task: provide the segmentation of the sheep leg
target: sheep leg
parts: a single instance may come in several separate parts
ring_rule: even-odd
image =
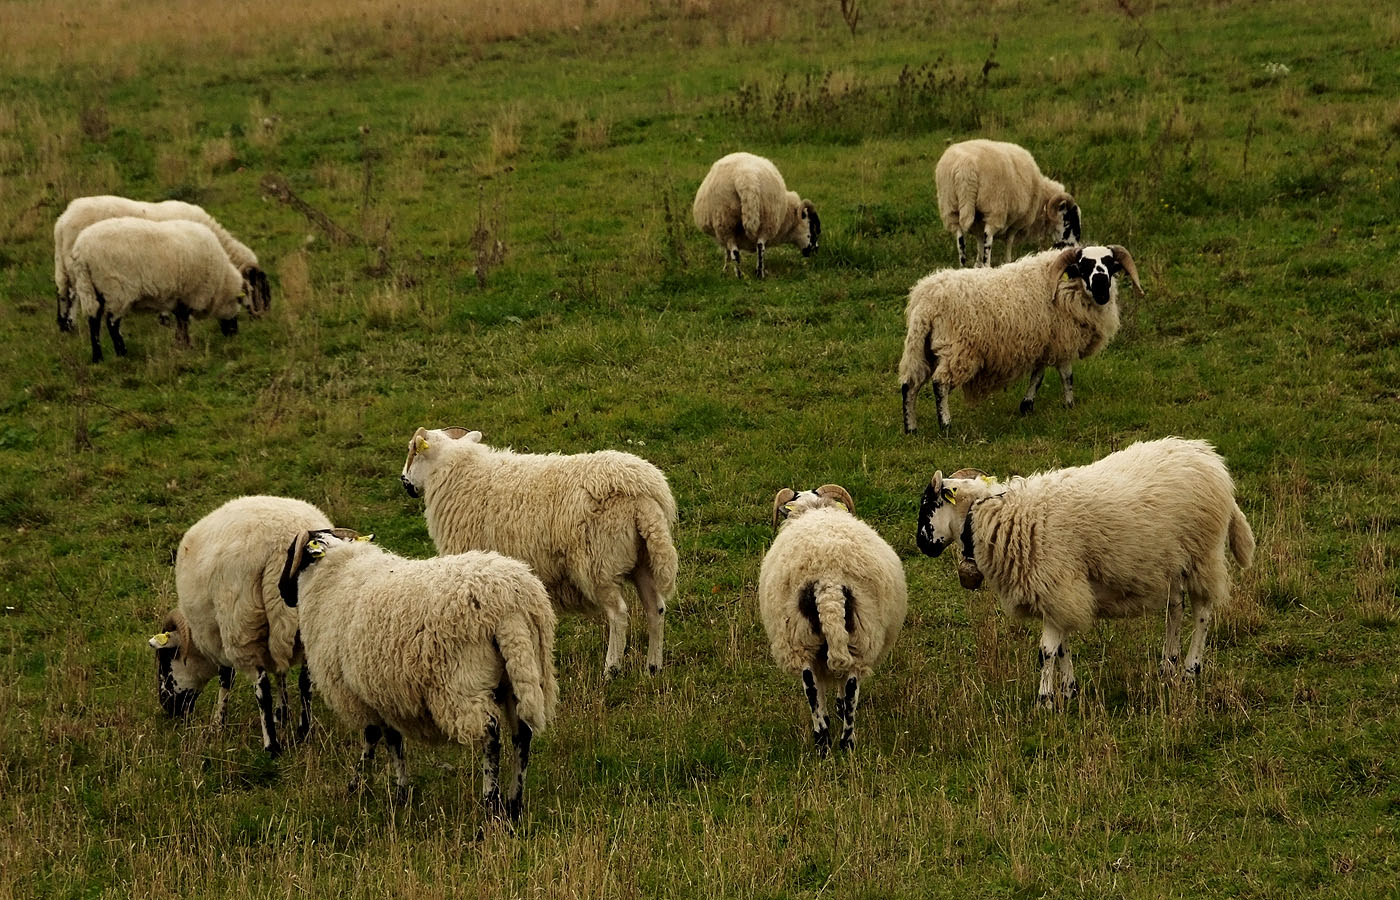
[[[859,698],[859,683],[857,678],[853,676],[846,680],[843,693],[838,695],[836,699],[837,714],[843,725],[842,735],[839,744],[840,749],[844,751],[850,750],[854,747],[855,714]]]
[[[1008,263],[1013,261],[1014,249],[1014,244],[1015,242],[1013,233],[1008,232],[1006,239],[1006,251],[1005,253],[1004,262]]]
[[[121,332],[121,319],[107,315],[106,320],[107,330],[113,344],[114,350],[117,356],[121,357],[126,355],[126,347]]]
[[[497,817],[502,813],[502,807],[499,786],[499,759],[501,748],[499,722],[495,716],[491,716],[487,722],[482,764],[483,780],[483,802],[490,816]]]
[[[189,307],[182,303],[177,303],[175,311],[176,325],[176,340],[181,346],[190,347],[189,326],[191,311]]]
[[[514,757],[514,773],[512,790],[505,807],[508,820],[513,824],[519,820],[523,806],[523,787],[529,762],[530,749],[533,736],[531,725],[516,718],[513,737]]]
[[[940,427],[945,433],[949,430],[951,423],[951,418],[948,406],[949,387],[935,378],[933,384],[937,413]]]
[[[619,586],[615,584],[610,584],[600,592],[599,605],[604,611],[607,621],[608,638],[605,659],[605,677],[611,677],[617,673],[620,668],[622,656],[626,648],[628,633],[628,608]]]
[[[756,245],[757,262],[756,273],[756,277],[761,280],[765,278],[765,247],[764,243],[760,241]]]
[[[1185,662],[1185,673],[1190,676],[1198,676],[1201,671],[1206,638],[1213,607],[1212,599],[1200,596],[1201,591],[1192,591],[1192,608],[1195,622],[1187,656]]]
[[[89,316],[88,321],[92,354],[92,363],[96,364],[102,362],[103,358],[103,353],[100,346],[101,320],[99,311],[99,316]]]
[[[382,730],[379,725],[371,724],[363,728],[362,751],[356,770],[352,775],[348,788],[349,793],[357,792],[360,788],[364,778],[367,774],[372,763],[377,745],[382,735]]]
[[[263,738],[264,749],[272,756],[277,756],[281,751],[281,746],[277,739],[274,717],[271,679],[266,670],[260,667],[256,671],[255,693],[259,707]]]
[[[1047,622],[1043,626],[1038,651],[1038,658],[1041,669],[1041,673],[1038,694],[1038,703],[1043,707],[1053,707],[1055,703],[1055,674],[1057,663],[1064,655],[1063,642],[1063,633],[1056,627]]]
[[[1184,595],[1183,586],[1179,583],[1172,583],[1170,590],[1166,613],[1166,621],[1163,648],[1159,671],[1164,676],[1171,675],[1176,669],[1179,659],[1181,626],[1184,613]]]
[[[1058,665],[1060,673],[1061,694],[1065,700],[1072,699],[1078,695],[1079,690],[1076,679],[1071,651],[1067,643],[1062,642],[1060,650],[1061,654]]]
[[[1064,399],[1064,403],[1067,408],[1073,408],[1074,404],[1074,382],[1071,362],[1059,366],[1058,369],[1061,379]]]
[[[233,683],[235,670],[231,667],[220,667],[218,671],[219,683],[219,694],[216,702],[214,716],[214,723],[221,728],[227,724],[227,702]]]
[[[298,683],[301,702],[301,716],[295,735],[297,741],[304,740],[309,733],[311,726],[312,689],[309,668],[304,662],[300,669]]]
[[[649,559],[644,559],[634,570],[632,578],[647,616],[648,634],[648,647],[647,660],[650,673],[655,674],[660,671],[663,661],[664,623],[665,605],[656,587],[654,578],[650,569]]]
[[[984,234],[979,266],[991,267],[991,254],[995,230],[988,226],[984,226]]]
[[[274,721],[280,727],[285,728],[289,720],[289,708],[288,681],[290,677],[290,671],[281,673],[278,677],[278,685],[279,693],[278,702],[275,708]]]
[[[736,278],[742,278],[742,275],[739,250],[735,247],[730,247],[725,250],[725,261],[722,267],[722,274],[727,274],[730,261],[734,266]]]
[[[904,423],[904,434],[910,434],[915,433],[917,428],[915,405],[916,397],[922,385],[919,381],[912,381],[901,384],[902,404],[902,411]]]
[[[409,781],[404,753],[402,733],[386,724],[383,728],[385,741],[392,757],[395,773],[395,779],[394,802],[399,803],[405,803],[409,798]]]
[[[965,233],[959,228],[955,233],[955,238],[959,261],[959,266],[964,268],[967,264]]]
[[[1027,391],[1020,403],[1019,413],[1024,416],[1034,411],[1034,402],[1036,395],[1042,384],[1045,372],[1045,366],[1038,366],[1033,372],[1029,380]]]
[[[815,745],[819,755],[826,756],[830,750],[831,740],[828,718],[825,709],[823,692],[817,684],[812,669],[803,669],[802,678],[806,698],[809,704]]]

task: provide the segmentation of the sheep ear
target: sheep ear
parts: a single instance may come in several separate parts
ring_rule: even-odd
[[[1140,284],[1134,261],[1128,251],[1120,245],[1107,245],[1115,259],[1124,269],[1140,296],[1145,296],[1145,292]]]
[[[772,524],[775,531],[781,521],[787,517],[787,512],[786,507],[796,496],[796,492],[790,488],[783,488],[777,492],[774,500]]]
[[[853,513],[855,512],[853,499],[847,490],[842,486],[835,484],[826,484],[817,489],[816,493],[821,496],[833,499],[843,504],[847,511]]]
[[[451,439],[456,440],[464,438],[471,440],[479,440],[481,435],[480,432],[472,432],[467,429],[455,426],[449,426],[440,430]],[[472,433],[476,433],[476,438],[471,438]]]
[[[941,491],[943,476],[941,470],[936,470],[930,481],[929,488],[936,493],[941,493]]]

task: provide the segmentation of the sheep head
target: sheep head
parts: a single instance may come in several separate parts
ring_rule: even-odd
[[[75,305],[74,294],[69,290],[57,294],[57,325],[61,332],[72,332],[75,328],[73,318],[73,309]]]
[[[408,454],[401,475],[401,483],[410,497],[417,498],[424,493],[426,479],[426,472],[436,454],[436,450],[445,441],[465,440],[475,443],[481,442],[482,436],[481,431],[470,431],[460,427],[453,426],[431,431],[421,427],[416,430],[409,443]]]
[[[1051,232],[1056,235],[1055,248],[1080,246],[1082,233],[1079,208],[1072,195],[1060,189],[1050,197],[1045,206],[1045,220]]]
[[[302,531],[292,540],[288,548],[283,569],[279,579],[279,592],[286,606],[296,608],[299,602],[299,578],[302,572],[325,555],[330,548],[347,543],[371,541],[374,535],[361,535],[352,529],[342,528]]]
[[[1113,278],[1120,273],[1126,272],[1139,293],[1144,293],[1138,280],[1135,264],[1126,249],[1118,245],[1066,248],[1055,260],[1054,268],[1059,269],[1067,279],[1081,281],[1085,289],[1099,306],[1107,305],[1114,297]]]
[[[960,539],[966,519],[975,501],[992,495],[997,491],[996,479],[976,469],[964,468],[945,478],[941,472],[937,470],[922,494],[915,542],[924,554],[933,557],[939,556],[947,546]]]
[[[854,501],[844,487],[834,484],[826,484],[814,490],[798,492],[790,488],[782,488],[775,497],[773,511],[773,526],[776,530],[782,523],[807,511],[820,508],[839,508],[854,513]]]
[[[265,273],[255,265],[245,268],[241,273],[244,283],[244,292],[246,296],[246,307],[251,317],[257,318],[264,314],[270,306],[270,283]]]
[[[192,710],[200,692],[217,671],[217,666],[202,655],[194,645],[187,621],[181,611],[173,610],[166,617],[159,632],[147,640],[148,645],[154,649],[156,655],[158,700],[166,715],[173,718],[185,718]]]
[[[801,233],[803,229],[799,229],[799,246],[804,257],[809,256],[818,250],[821,230],[820,219],[811,201],[801,200],[800,217],[805,226],[806,240],[805,246],[801,241]]]

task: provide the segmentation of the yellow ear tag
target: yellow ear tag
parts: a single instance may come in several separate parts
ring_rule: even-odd
[[[168,632],[162,632],[153,636],[150,640],[150,642],[159,647],[164,647],[169,643],[170,637]]]
[[[426,452],[428,449],[428,441],[424,438],[419,438],[417,444],[417,450],[420,452]]]
[[[373,533],[366,535],[360,535],[355,538],[355,542],[371,542],[375,538]]]
[[[784,506],[785,511],[791,512],[796,509],[796,503],[789,503]]]
[[[849,509],[844,502],[840,501],[836,501],[837,505],[843,509],[849,512]]]
[[[982,477],[983,482],[989,485],[994,485],[998,483],[997,477],[993,475],[989,475]]]
[[[1068,272],[1062,272],[1060,280],[1066,282],[1070,280]]]

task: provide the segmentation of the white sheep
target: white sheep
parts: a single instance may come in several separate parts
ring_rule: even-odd
[[[213,720],[222,726],[227,720],[227,701],[236,669],[253,677],[261,718],[264,748],[274,755],[281,751],[275,720],[288,721],[287,681],[290,668],[302,662],[297,613],[280,602],[278,587],[287,542],[304,530],[330,528],[332,523],[322,511],[301,500],[270,496],[248,496],[231,500],[203,517],[185,532],[176,552],[175,575],[178,604],[166,617],[159,632],[148,641],[156,651],[158,699],[168,716],[188,716],[201,690],[217,672],[221,686]],[[299,740],[309,731],[311,712],[310,679],[304,664],[300,671],[301,719],[296,733]],[[269,672],[280,679],[280,716],[274,715]]]
[[[212,231],[231,262],[239,271],[244,280],[251,315],[258,316],[268,308],[270,301],[270,286],[266,275],[259,267],[257,256],[252,250],[232,236],[217,220],[200,206],[177,200],[154,202],[139,201],[117,196],[104,195],[73,199],[56,221],[54,227],[54,276],[58,299],[58,326],[65,331],[71,328],[72,278],[69,269],[69,257],[74,243],[83,229],[99,221],[117,217],[130,216],[158,221],[181,220],[200,222]]]
[[[103,360],[99,339],[103,317],[117,355],[124,356],[127,350],[121,333],[121,320],[133,309],[175,314],[178,341],[189,345],[188,324],[190,316],[218,318],[223,335],[237,334],[237,314],[246,303],[242,279],[207,226],[185,220],[155,221],[134,217],[119,217],[94,223],[80,233],[69,256],[69,266],[77,306],[88,319],[93,363]],[[70,329],[73,323],[71,307],[67,319]]]
[[[519,817],[532,737],[552,719],[558,696],[553,657],[555,615],[543,585],[523,562],[491,552],[478,551],[423,560],[404,559],[342,530],[315,530],[299,534],[287,547],[279,588],[286,605],[299,608],[302,637],[319,692],[340,718],[364,735],[359,772],[366,770],[382,735],[394,759],[397,795],[406,797],[409,781],[403,754],[403,736],[433,742],[448,740],[483,748],[483,797],[492,815],[504,811],[512,823]],[[499,783],[500,725],[503,718],[514,739],[515,763],[512,794],[502,805]]]
[[[1168,674],[1177,667],[1185,595],[1190,596],[1195,623],[1184,671],[1199,674],[1212,609],[1229,598],[1226,546],[1241,567],[1250,566],[1255,544],[1252,530],[1234,498],[1234,485],[1222,459],[1206,441],[1169,438],[1134,444],[1089,465],[1062,469],[1000,483],[976,470],[961,470],[946,478],[937,471],[923,494],[916,538],[923,553],[934,557],[955,541],[961,546],[960,582],[969,589],[980,585],[984,576],[1008,616],[1041,618],[1039,700],[1044,704],[1055,703],[1055,671],[1060,670],[1059,694],[1066,699],[1078,691],[1067,636],[1087,629],[1099,618],[1136,616],[1166,608],[1166,628],[1161,667]]]
[[[836,690],[836,716],[842,721],[841,749],[852,748],[860,679],[870,677],[876,664],[890,651],[902,627],[907,611],[906,578],[898,556],[873,528],[855,517],[853,500],[843,487],[829,484],[812,491],[780,490],[774,500],[773,522],[778,533],[763,560],[758,583],[760,613],[775,662],[784,672],[800,676],[811,713],[814,741],[823,756],[832,745],[824,699],[828,689]]]
[[[961,266],[968,264],[964,236],[979,229],[984,233],[978,262],[990,267],[993,238],[1000,233],[1006,237],[1006,262],[1012,260],[1015,241],[1022,236],[1032,241],[1051,236],[1059,247],[1079,245],[1081,232],[1079,208],[1062,184],[1043,176],[1030,152],[1016,144],[979,139],[949,145],[936,166],[935,178],[940,215],[947,229],[954,234]]]
[[[1097,352],[1116,334],[1119,326],[1116,274],[1126,272],[1135,288],[1142,293],[1133,259],[1124,247],[1113,245],[1043,251],[998,268],[942,269],[922,279],[911,289],[905,313],[907,328],[900,368],[905,433],[913,433],[917,427],[915,403],[919,389],[932,378],[940,426],[949,427],[948,396],[960,386],[971,404],[1029,373],[1030,381],[1019,412],[1030,413],[1047,366],[1055,366],[1060,373],[1066,406],[1073,406],[1073,363]]]
[[[723,157],[714,163],[697,191],[693,206],[693,217],[697,226],[716,240],[725,253],[724,271],[733,260],[736,276],[741,274],[739,250],[757,253],[757,278],[765,277],[765,248],[777,244],[794,244],[808,257],[819,248],[820,221],[813,205],[787,189],[781,173],[769,159],[738,151]]]
[[[633,455],[614,451],[573,454],[524,454],[485,446],[480,432],[456,428],[429,431],[420,427],[411,438],[401,480],[410,497],[424,497],[427,528],[439,554],[458,553],[473,549],[494,550],[526,561],[544,583],[560,610],[602,614],[608,626],[605,675],[616,673],[627,643],[628,609],[621,585],[630,579],[647,614],[649,638],[647,661],[653,675],[662,667],[664,614],[667,601],[675,590],[678,562],[671,529],[677,517],[676,505],[664,475],[652,464]]]

